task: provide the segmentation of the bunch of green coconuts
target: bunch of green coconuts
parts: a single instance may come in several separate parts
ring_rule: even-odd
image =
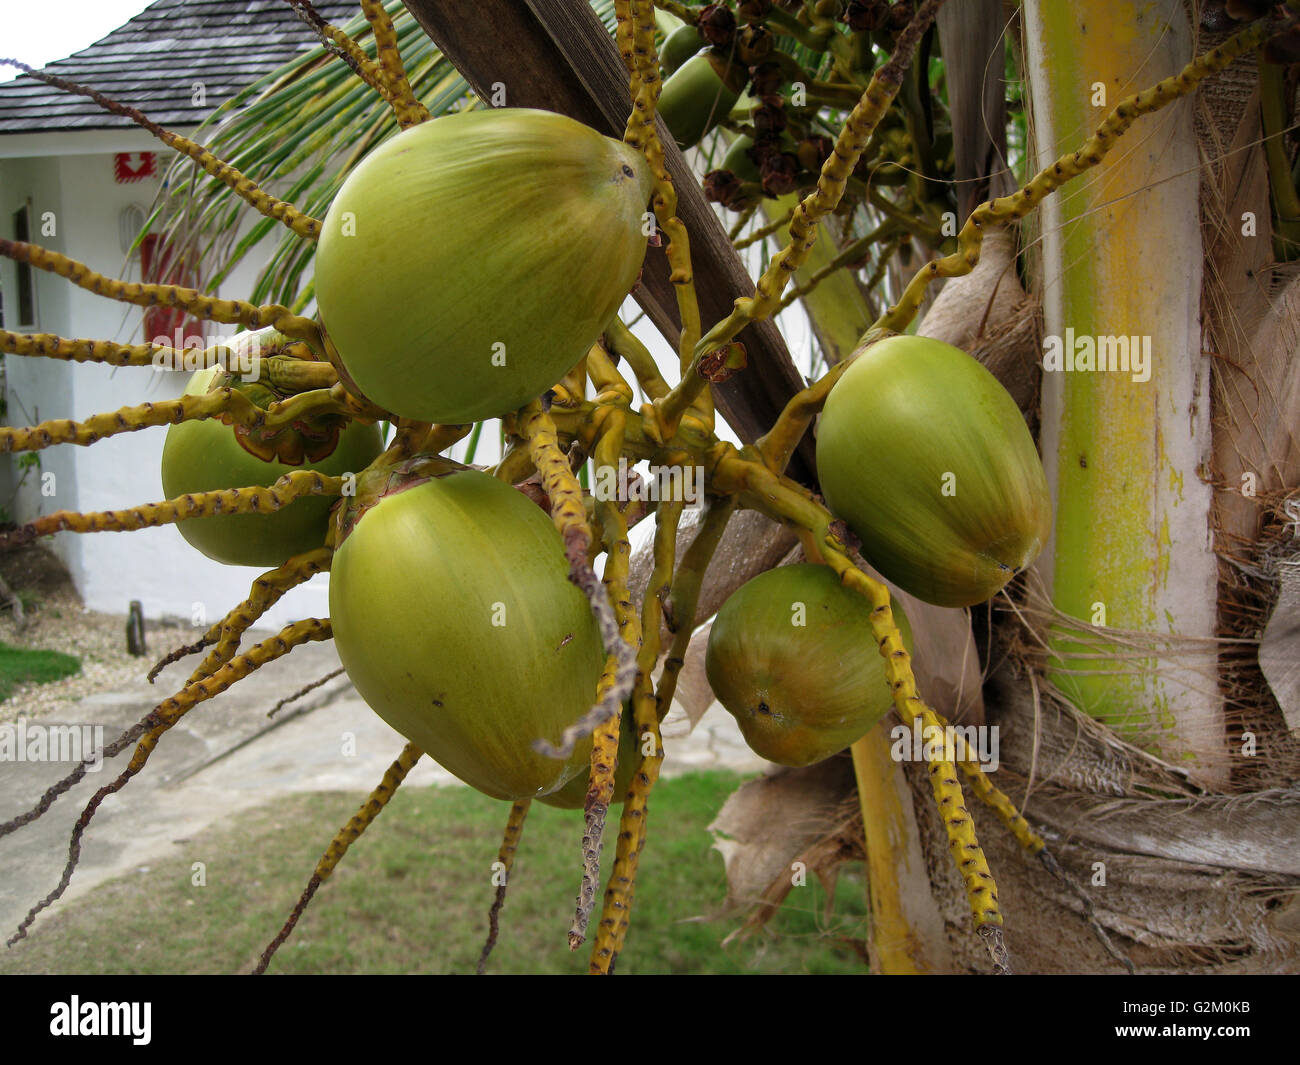
[[[589,737],[562,760],[535,752],[536,738],[554,739],[591,707],[605,659],[599,628],[582,593],[571,583],[559,534],[546,512],[512,486],[480,470],[385,464],[377,425],[336,419],[282,430],[273,441],[214,420],[173,425],[163,453],[163,480],[168,496],[272,482],[293,468],[368,475],[358,496],[305,498],[273,513],[192,518],[179,526],[193,547],[226,564],[272,566],[331,541],[330,611],[338,653],[360,695],[384,720],[465,782],[491,796],[581,806],[592,748]],[[314,290],[328,358],[349,391],[397,418],[454,426],[506,415],[543,394],[584,358],[637,280],[645,253],[651,178],[641,153],[568,118],[540,110],[494,109],[449,115],[406,129],[371,153],[347,179],[327,212],[316,255]],[[898,335],[864,349],[831,390],[818,429],[817,471],[828,506],[862,541],[862,553],[886,578],[925,601],[958,607],[987,600],[1037,554],[1047,536],[1050,513],[1046,484],[1032,439],[1012,399],[975,359],[938,341]],[[735,592],[715,619],[707,655],[709,681],[758,754],[798,766],[830,756],[863,735],[891,704],[863,600],[824,566],[805,564],[767,572]],[[616,796],[621,799],[637,748],[630,715],[625,712]],[[188,390],[199,394],[231,382],[224,369],[197,373]],[[911,639],[906,617],[894,606],[905,644]]]

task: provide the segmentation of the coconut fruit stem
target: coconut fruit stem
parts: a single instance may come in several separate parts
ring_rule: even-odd
[[[290,558],[282,565],[262,574],[253,581],[248,597],[233,608],[207,631],[201,641],[202,645],[215,645],[199,666],[192,673],[187,683],[194,683],[212,674],[234,658],[243,634],[291,589],[304,583],[320,572],[328,572],[333,556],[332,549],[322,547]]]
[[[405,129],[430,119],[430,113],[414,93],[408,80],[398,47],[396,35],[392,21],[380,0],[361,0],[361,7],[370,25],[376,42],[382,80],[388,91],[389,100],[401,128]]]
[[[319,389],[302,393],[264,407],[259,406],[242,390],[222,385],[202,395],[186,395],[174,400],[150,402],[109,413],[95,415],[81,423],[67,419],[56,419],[30,427],[0,429],[0,452],[34,451],[65,443],[87,446],[105,437],[162,425],[213,418],[250,429],[271,430],[280,427],[288,428],[304,418],[330,414],[352,414],[341,405],[333,389]]]
[[[814,383],[799,392],[788,401],[771,430],[757,441],[755,445],[765,465],[778,476],[784,472],[795,449],[818,413],[822,410],[831,390],[851,362],[851,357],[834,366]]]
[[[358,810],[336,834],[319,861],[302,895],[277,935],[262,953],[252,974],[263,974],[277,948],[287,939],[318,888],[329,877],[348,849],[379,815],[422,755],[420,749],[414,743],[407,743],[397,758],[385,772],[380,782]]]
[[[665,162],[663,146],[659,138],[655,122],[662,81],[660,77],[654,40],[654,8],[650,0],[616,0],[620,31],[628,35],[618,39],[629,71],[633,106],[624,135],[626,142],[643,153],[651,173],[653,188],[651,204],[657,224],[666,238],[664,249],[670,268],[670,280],[674,286],[682,328],[679,338],[679,363],[683,371],[689,363],[702,330],[701,312],[695,287],[689,237],[685,225],[677,215],[677,193]],[[683,409],[693,408],[703,423],[713,426],[712,398],[701,388],[694,393]]]
[[[91,362],[117,366],[146,366],[189,367],[196,370],[229,365],[229,346],[213,345],[199,352],[150,343],[131,345],[91,339],[71,339],[51,334],[23,334],[0,329],[0,352],[28,357],[42,357],[74,362]],[[261,336],[263,359],[273,350],[290,357],[290,361],[311,361],[314,357],[306,344],[281,337],[282,346],[278,346],[274,336]],[[261,334],[274,334],[268,328]]]
[[[630,404],[634,397],[632,386],[628,382],[619,372],[602,345],[599,341],[591,349],[585,361],[586,370],[597,393],[593,402],[598,406],[616,406]],[[577,400],[581,401],[583,397],[579,395]]]
[[[129,763],[114,780],[99,789],[85,806],[73,829],[67,859],[60,881],[53,890],[29,910],[7,942],[9,946],[26,936],[27,930],[40,912],[59,899],[66,890],[81,854],[81,841],[94,814],[105,798],[119,791],[143,769],[162,735],[199,704],[216,696],[263,665],[285,655],[303,643],[330,639],[332,631],[329,619],[305,619],[286,627],[274,636],[262,641],[203,681],[187,685],[179,692],[157,705],[151,712],[103,751],[104,757],[113,757],[134,740],[138,741]]]
[[[599,883],[600,861],[603,831],[609,806],[613,799],[622,714],[628,712],[621,701],[614,710],[594,731],[587,792],[584,797],[583,874],[573,920],[568,935],[569,950],[577,950],[584,942]],[[631,552],[626,521],[615,500],[597,499],[595,509],[607,554],[602,583],[617,626],[619,644],[633,654],[637,645],[633,638],[637,627],[627,583]],[[622,450],[622,421],[620,417],[613,419],[595,445],[594,457],[598,467],[616,461]],[[609,706],[609,693],[617,683],[627,655],[614,654],[611,649],[597,688],[597,706]]]
[[[560,742],[553,745],[544,739],[535,740],[534,747],[538,752],[553,758],[565,758],[570,754],[579,738],[590,735],[597,725],[616,715],[632,689],[636,674],[635,650],[620,633],[618,624],[606,594],[587,561],[592,539],[586,516],[581,486],[571,470],[567,456],[557,443],[555,424],[537,400],[522,410],[520,429],[528,444],[529,453],[551,503],[552,520],[561,534],[570,568],[570,580],[585,593],[599,627],[606,652],[616,657],[619,667],[615,683],[583,717],[564,730]]]
[[[250,487],[185,495],[180,498],[121,510],[85,513],[62,510],[43,516],[0,536],[0,546],[12,547],[59,531],[70,531],[82,533],[130,531],[176,523],[186,519],[235,514],[264,514],[273,512],[299,499],[312,495],[337,496],[343,489],[343,478],[326,476],[313,471],[296,471],[282,477],[269,487]]]
[[[162,305],[181,309],[197,318],[254,329],[271,326],[287,336],[306,341],[316,349],[322,346],[319,327],[313,320],[296,315],[281,305],[260,306],[240,300],[219,299],[203,295],[195,290],[172,285],[126,282],[100,274],[84,264],[38,245],[0,238],[0,255],[58,275],[95,294],[146,308]]]
[[[574,917],[568,935],[569,950],[577,950],[585,940],[599,882],[602,836],[609,806],[613,802],[622,715],[633,712],[620,705],[615,714],[597,727],[594,733],[588,788],[584,797],[583,874]],[[596,506],[601,513],[603,538],[608,553],[603,579],[623,639],[629,642],[637,627],[627,583],[630,555],[627,525],[613,501],[599,501]],[[602,701],[617,679],[617,659],[611,655],[598,685],[598,701]]]
[[[728,523],[735,510],[735,501],[730,499],[709,500],[708,509],[691,544],[684,553],[673,580],[669,602],[671,606],[670,630],[673,634],[673,640],[661,673],[657,695],[664,713],[671,704],[685,659],[686,652],[695,629],[695,617],[705,574],[712,559],[717,550]]]
[[[300,236],[313,240],[318,238],[322,222],[303,213],[288,202],[279,200],[260,189],[254,182],[239,171],[220,160],[200,145],[155,123],[136,108],[123,105],[93,89],[31,67],[15,59],[0,59],[0,64],[21,69],[29,76],[67,92],[90,98],[105,111],[128,118],[170,147],[194,160],[205,172],[219,180],[266,217],[279,221]]]
[[[627,362],[643,392],[653,400],[669,393],[670,387],[660,372],[650,352],[617,315],[606,328],[604,338],[611,352]]]
[[[607,886],[596,942],[591,957],[590,972],[609,973],[625,941],[639,860],[646,838],[647,803],[662,764],[663,750],[659,728],[660,710],[667,707],[661,692],[658,699],[649,679],[659,654],[659,635],[663,612],[663,594],[672,579],[678,529],[683,507],[681,500],[662,503],[657,517],[654,547],[655,566],[643,600],[641,617],[637,618],[630,600],[619,605],[630,637],[634,631],[640,648],[637,658],[637,674],[632,706],[638,737],[638,764],[623,805],[615,861]]]
[[[524,799],[513,802],[509,813],[497,859],[500,877],[489,913],[489,931],[478,962],[476,971],[479,976],[485,974],[487,960],[496,943],[499,931],[499,916],[504,904],[514,860],[522,834],[526,817],[531,807],[531,799]]]
[[[796,206],[789,228],[789,243],[772,258],[770,266],[756,283],[756,295],[737,299],[732,313],[709,330],[696,345],[682,381],[668,395],[654,405],[663,428],[669,436],[683,413],[708,383],[698,370],[704,357],[731,342],[747,325],[775,313],[783,291],[791,276],[805,261],[816,238],[816,224],[839,205],[849,178],[875,129],[896,96],[917,44],[936,14],[942,0],[923,0],[911,22],[898,38],[892,58],[876,71],[837,137],[834,149],[824,164],[815,190]]]

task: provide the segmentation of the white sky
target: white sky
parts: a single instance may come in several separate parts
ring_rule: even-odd
[[[16,59],[36,68],[81,50],[101,39],[149,6],[150,0],[0,0],[0,56]],[[19,72],[9,67],[0,67],[0,81],[8,81]]]

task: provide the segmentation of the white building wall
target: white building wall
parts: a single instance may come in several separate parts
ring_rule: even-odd
[[[0,151],[32,151],[32,156],[0,159],[0,202],[11,216],[27,195],[33,199],[33,240],[77,259],[105,275],[139,281],[139,259],[127,262],[119,238],[119,214],[132,202],[148,208],[159,183],[153,179],[121,185],[113,180],[114,151],[159,151],[160,170],[171,153],[142,133],[104,131],[80,135],[56,134],[0,140]],[[57,534],[53,549],[64,560],[89,610],[124,614],[132,598],[141,600],[147,619],[172,614],[209,624],[245,596],[259,569],[224,566],[206,559],[187,544],[173,526],[127,533]],[[105,439],[87,448],[63,445],[42,451],[40,473],[53,473],[53,496],[41,495],[42,478],[30,475],[10,512],[18,522],[59,509],[86,511],[118,509],[161,500],[160,459],[166,428],[158,427]],[[6,357],[9,425],[31,424],[29,419],[76,418],[181,395],[188,377],[182,372]],[[37,270],[38,331],[136,344],[143,340],[143,311],[94,294],[50,273]],[[322,577],[288,594],[262,619],[261,627],[278,627],[302,616],[328,616],[327,579]],[[222,285],[221,296],[247,296],[263,257],[254,254]],[[6,320],[14,322],[15,264],[5,261]],[[45,209],[55,211],[56,235],[41,237],[38,220]],[[34,157],[44,138],[61,152],[48,158]],[[219,334],[234,330],[220,325],[208,327]],[[6,457],[13,468],[19,456]]]
[[[6,237],[13,237],[13,215],[25,205],[29,208],[31,239],[62,253],[66,247],[57,222],[61,211],[60,166],[56,158],[25,158],[0,162],[0,224]],[[50,360],[6,356],[6,423],[14,426],[29,425],[44,420],[74,417],[70,366]],[[44,482],[69,499],[76,499],[76,454],[69,448],[50,448],[25,460],[21,454],[4,456],[16,495],[3,501],[10,518],[20,522],[52,509],[40,490]],[[70,284],[42,270],[32,269],[35,321],[21,322],[18,298],[18,264],[4,258],[0,263],[0,283],[3,287],[6,329],[24,332],[54,331],[49,323],[66,322],[70,311]],[[65,537],[58,537],[52,547],[75,576],[79,566],[79,553]],[[41,237],[42,217],[51,217],[55,228],[54,236]]]

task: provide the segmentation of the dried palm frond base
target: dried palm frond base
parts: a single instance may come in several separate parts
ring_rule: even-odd
[[[793,889],[816,877],[824,887],[828,907],[832,904],[838,869],[845,862],[865,859],[863,827],[851,760],[844,754],[806,768],[773,767],[769,773],[740,787],[728,800],[709,828],[726,865],[728,895],[718,916],[746,913],[744,923],[727,937],[723,945],[761,928],[777,911]]]
[[[1300,656],[1296,653],[1300,645],[1300,548],[1290,544],[1288,552],[1265,557],[1277,573],[1276,590],[1271,612],[1261,634],[1258,656],[1259,669],[1278,705],[1278,710],[1294,738],[1300,730]]]
[[[1222,795],[1199,794],[1183,773],[1134,747],[1060,698],[1020,654],[994,655],[1003,661],[983,691],[988,722],[999,727],[1001,765],[993,780],[1025,811],[1083,897],[1027,854],[993,815],[974,809],[980,840],[999,870],[1000,898],[1007,915],[1007,942],[1020,973],[1125,973],[1124,955],[1143,973],[1283,973],[1300,969],[1300,789],[1292,787]],[[741,932],[761,927],[791,890],[791,864],[801,861],[826,884],[844,860],[860,860],[863,832],[851,762],[839,756],[803,770],[785,771],[747,785],[731,798],[712,827],[727,864],[731,910],[749,910]],[[930,968],[952,972],[984,972],[987,962],[970,938],[942,827],[934,818],[923,764],[894,764],[903,793],[909,798],[930,898],[918,911],[934,915],[930,927],[914,925]],[[897,723],[892,715],[879,726],[887,730]]]
[[[1178,795],[1177,774],[1045,691],[1036,705],[1028,674],[1014,675],[1010,662],[993,679],[985,693],[991,721],[1001,726],[1001,779],[1012,798],[1021,798],[1033,774],[1028,815],[1044,834],[1066,873],[1085,889],[1099,923],[1142,972],[1286,972],[1300,965],[1300,791],[1293,788],[1229,795]],[[1066,972],[1122,971],[1082,920],[1083,904],[1017,852],[1016,843],[995,825],[981,826],[981,839],[1005,861],[1001,897],[1014,918],[1015,944],[1021,971]],[[944,871],[935,864],[936,843],[926,818],[918,818],[937,902],[948,924],[961,919],[943,900]],[[968,952],[950,935],[954,957],[969,967]]]

